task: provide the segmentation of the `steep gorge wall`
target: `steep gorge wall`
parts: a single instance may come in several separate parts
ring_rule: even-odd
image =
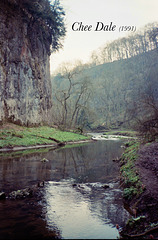
[[[19,124],[31,126],[32,125],[38,125],[42,123],[51,123],[52,103],[52,91],[50,79],[49,60],[49,55],[47,47],[43,40],[39,27],[36,21],[33,21],[31,17],[15,5],[9,4],[5,1],[0,1],[0,122],[9,121]]]

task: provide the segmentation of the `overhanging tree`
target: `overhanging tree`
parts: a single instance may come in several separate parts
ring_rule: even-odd
[[[62,41],[66,33],[66,27],[65,29],[64,19],[65,13],[62,6],[60,5],[60,1],[58,0],[51,1],[47,0],[5,0],[4,2],[14,6],[14,8],[19,8],[21,12],[22,10],[24,17],[25,15],[24,20],[29,22],[29,28],[38,27],[40,38],[44,40],[46,47],[47,45],[47,50],[49,54],[53,51],[55,51],[62,47]]]

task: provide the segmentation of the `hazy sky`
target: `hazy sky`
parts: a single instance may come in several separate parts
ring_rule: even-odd
[[[158,0],[60,0],[61,4],[64,8],[66,13],[66,21],[67,33],[63,45],[65,46],[61,49],[56,54],[51,55],[50,67],[52,73],[59,67],[62,62],[73,62],[76,60],[80,60],[84,63],[89,60],[92,51],[97,49],[103,45],[108,41],[116,39],[124,36],[129,34],[129,32],[119,32],[119,26],[134,26],[138,29],[146,24],[154,21],[158,21]],[[82,22],[83,25],[92,25],[91,31],[72,31],[72,24],[75,22]],[[114,31],[95,31],[96,26],[97,22],[101,22],[105,25],[108,25],[112,22],[116,27]],[[76,23],[75,28],[76,30],[77,25]]]

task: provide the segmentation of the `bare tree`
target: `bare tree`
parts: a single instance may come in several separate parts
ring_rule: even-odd
[[[78,123],[78,119],[82,110],[87,108],[86,107],[92,93],[90,85],[91,87],[90,81],[88,77],[84,72],[84,68],[83,67],[79,62],[77,66],[76,65],[71,69],[70,70],[69,65],[63,65],[61,70],[60,77],[61,82],[60,86],[56,87],[54,97],[55,95],[56,103],[56,109],[60,110],[60,114],[55,111],[55,120],[57,125],[63,126],[63,128],[72,128],[76,127]],[[58,113],[58,117],[56,116]]]

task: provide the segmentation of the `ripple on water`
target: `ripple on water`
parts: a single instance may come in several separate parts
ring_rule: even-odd
[[[115,239],[119,237],[117,229],[115,228],[115,224],[119,221],[118,212],[118,202],[117,205],[114,201],[115,197],[120,197],[120,191],[116,190],[108,189],[105,193],[105,189],[101,188],[103,184],[99,183],[81,184],[76,184],[76,187],[73,187],[72,182],[65,181],[59,182],[51,182],[51,181],[46,184],[45,188],[46,212],[46,218],[47,224],[49,229],[54,229],[54,224],[56,225],[61,233],[62,238],[69,239]],[[122,204],[120,200],[119,207],[122,211],[120,218],[123,216],[128,218],[128,215],[121,204]],[[112,186],[116,185],[113,182],[111,185]]]

